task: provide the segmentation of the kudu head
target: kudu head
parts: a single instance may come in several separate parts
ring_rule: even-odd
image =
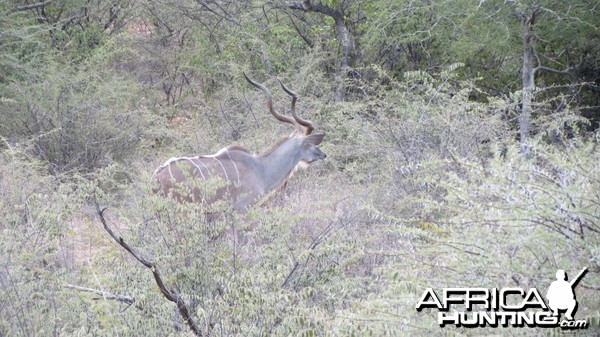
[[[263,91],[265,95],[267,103],[267,107],[271,113],[277,120],[294,125],[295,130],[288,138],[289,146],[297,149],[297,154],[299,158],[299,165],[304,166],[318,160],[322,160],[326,158],[326,154],[322,152],[318,146],[324,138],[325,133],[312,133],[314,129],[314,124],[310,121],[299,117],[296,112],[295,107],[298,95],[280,81],[279,82],[284,91],[292,97],[290,111],[293,118],[279,114],[275,111],[271,92],[266,86],[251,79],[244,73],[244,76],[249,83]]]
[[[207,212],[211,212],[210,205],[217,200],[228,200],[237,211],[244,212],[246,207],[265,199],[267,195],[283,187],[297,168],[303,167],[317,160],[322,160],[327,157],[318,147],[324,137],[324,133],[312,133],[314,129],[313,123],[298,116],[294,110],[298,95],[281,83],[283,90],[292,97],[291,106],[291,117],[282,115],[275,111],[271,93],[265,85],[255,82],[244,74],[248,82],[264,92],[268,110],[277,120],[294,125],[295,131],[289,136],[275,143],[268,152],[262,155],[255,155],[243,147],[237,146],[229,146],[222,149],[214,155],[172,158],[156,170],[154,176],[159,184],[154,191],[165,196],[172,196],[179,201],[198,202],[207,206]],[[213,179],[222,180],[226,183],[214,193],[207,195],[200,185]]]

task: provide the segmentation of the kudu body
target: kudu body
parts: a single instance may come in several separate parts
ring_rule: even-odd
[[[291,112],[293,118],[279,114],[274,109],[271,93],[267,87],[250,79],[244,74],[247,81],[264,92],[269,110],[277,120],[294,125],[296,129],[292,135],[284,138],[272,145],[272,150],[262,155],[256,155],[241,146],[234,145],[223,148],[214,155],[172,158],[156,170],[154,177],[158,182],[158,187],[154,191],[165,196],[171,196],[180,201],[203,203],[207,212],[211,212],[210,205],[219,200],[226,200],[237,212],[245,212],[247,207],[260,201],[271,192],[283,187],[296,169],[318,160],[324,160],[326,156],[318,147],[324,137],[323,133],[312,133],[314,128],[312,123],[297,116],[295,110],[296,94],[281,83],[284,91],[292,97]],[[202,184],[208,184],[210,180],[222,182],[213,193],[208,193],[202,188]]]

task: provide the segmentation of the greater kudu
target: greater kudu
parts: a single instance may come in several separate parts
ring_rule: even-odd
[[[296,170],[318,160],[322,160],[327,157],[318,147],[324,137],[324,133],[312,133],[314,128],[313,123],[298,116],[295,111],[296,94],[280,82],[283,89],[291,98],[291,117],[282,115],[275,111],[270,90],[264,85],[254,81],[244,74],[247,81],[264,92],[268,109],[277,120],[294,125],[296,129],[290,136],[283,138],[272,145],[271,150],[262,155],[255,155],[243,147],[236,145],[225,147],[213,155],[171,158],[155,171],[154,177],[160,185],[154,191],[165,196],[170,195],[179,201],[202,202],[210,213],[210,205],[219,200],[226,200],[237,212],[244,213],[247,207],[264,199],[268,194],[283,187]],[[200,185],[213,179],[224,182],[211,196],[206,196]]]

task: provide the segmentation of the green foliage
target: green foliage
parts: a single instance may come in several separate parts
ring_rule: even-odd
[[[11,82],[4,87],[4,98],[1,103],[4,119],[1,132],[10,139],[20,139],[34,154],[48,163],[52,171],[57,173],[73,170],[91,170],[97,167],[106,165],[113,160],[120,160],[130,153],[148,131],[145,129],[152,119],[139,103],[140,91],[135,83],[126,80],[112,71],[99,68],[105,65],[106,60],[91,60],[84,68],[74,69],[54,63],[48,63],[45,78],[24,83]],[[98,50],[98,56],[106,57],[108,53]]]
[[[331,17],[289,9],[285,4],[231,1],[119,4],[118,20],[104,28],[111,9],[101,0],[87,14],[78,11],[87,3],[75,0],[48,4],[44,16],[57,22],[39,20],[38,11],[12,11],[13,3],[0,5],[7,14],[0,18],[0,314],[0,335],[191,336],[175,304],[164,299],[151,272],[110,238],[95,215],[94,200],[109,208],[103,214],[116,235],[159,268],[166,287],[183,298],[200,330],[212,336],[362,336],[506,334],[562,334],[560,330],[439,328],[434,312],[413,310],[425,287],[471,286],[496,288],[512,286],[546,288],[558,268],[573,273],[585,266],[591,271],[576,289],[580,306],[577,316],[598,323],[599,211],[598,126],[580,114],[596,96],[593,87],[554,74],[541,76],[533,108],[534,128],[527,155],[515,141],[521,47],[519,23],[513,14],[531,9],[529,2],[321,1],[343,12],[358,52],[356,65],[345,74],[338,72],[339,44]],[[168,157],[212,154],[227,144],[238,143],[259,154],[293,127],[274,121],[265,106],[263,95],[243,82],[242,71],[271,87],[276,110],[287,114],[291,100],[279,87],[279,79],[300,94],[296,110],[327,134],[321,147],[329,158],[295,174],[284,191],[243,215],[233,213],[225,200],[211,206],[211,215],[202,204],[181,204],[153,193],[152,171]],[[597,10],[580,1],[568,4],[539,1],[544,10],[535,24],[541,61],[573,66],[581,55],[588,56],[575,80],[597,81]],[[209,194],[224,182],[196,183]],[[113,294],[135,299],[132,305],[114,299]],[[335,100],[339,87],[345,89],[345,100]],[[64,21],[77,13],[80,24]]]
[[[22,152],[15,150],[1,152],[0,181],[0,257],[0,300],[7,304],[1,307],[0,331],[6,335],[29,335],[50,334],[57,326],[57,321],[37,318],[59,317],[66,314],[64,303],[70,299],[62,296],[62,287],[61,280],[68,271],[64,258],[68,252],[64,246],[66,230],[63,226],[64,221],[73,208],[64,194],[65,186],[56,186],[55,180],[48,176],[40,175],[43,165],[38,161],[27,158]]]
[[[428,160],[383,184],[391,188],[380,191],[380,199],[388,200],[392,194],[396,200],[395,209],[386,209],[386,204],[378,203],[367,206],[374,218],[383,223],[396,239],[385,254],[407,258],[393,261],[382,268],[383,278],[391,283],[391,288],[415,301],[419,293],[418,289],[471,286],[476,285],[488,288],[514,286],[547,289],[557,269],[566,268],[572,276],[584,267],[597,264],[598,228],[597,165],[598,155],[597,142],[569,141],[564,150],[539,142],[533,145],[531,160],[519,154],[518,145],[493,149],[495,155],[484,163],[469,160],[463,157],[441,160]],[[591,288],[578,287],[577,294],[580,304],[579,317],[591,319],[597,314],[584,308],[597,307],[598,303]],[[408,315],[430,329],[436,326],[436,317]],[[521,335],[531,335],[531,330],[513,329],[511,333]],[[598,284],[597,275],[591,275],[586,284]],[[402,193],[395,187],[401,182],[408,192]],[[483,333],[494,333],[494,329],[478,329]],[[402,277],[392,271],[403,270]]]
[[[37,79],[43,77],[45,73],[45,64],[51,60],[52,53],[47,50],[47,42],[45,32],[45,26],[36,23],[34,19],[25,17],[22,15],[13,15],[0,17],[0,26],[2,29],[0,36],[0,46],[3,51],[0,55],[0,84],[4,85],[12,81],[21,81],[28,80],[32,78]]]

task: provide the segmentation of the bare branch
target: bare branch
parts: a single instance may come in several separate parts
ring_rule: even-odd
[[[329,223],[313,240],[309,246],[307,250],[309,251],[313,251],[325,240],[332,235],[332,234],[338,227],[336,227],[336,221],[334,220]],[[295,275],[300,269],[305,269],[311,257],[312,256],[308,255],[307,259],[301,263],[296,261],[292,269],[282,284],[280,288],[286,288],[290,285],[292,280]],[[338,221],[343,224],[340,227],[346,226],[339,219]]]
[[[30,10],[40,8],[45,6],[51,3],[54,0],[49,0],[42,2],[28,5],[18,6],[13,7],[12,11],[17,11]]]
[[[172,302],[176,303],[179,313],[191,330],[196,336],[203,336],[201,331],[191,316],[188,307],[182,298],[176,293],[169,290],[165,285],[158,267],[152,262],[143,257],[134,249],[125,242],[122,237],[117,236],[108,225],[103,215],[106,208],[101,209],[96,199],[95,203],[97,214],[104,228],[117,243],[132,255],[132,256],[146,267],[152,271],[156,283],[163,296]]]
[[[288,8],[292,9],[301,10],[307,12],[317,12],[331,17],[337,20],[337,19],[342,17],[341,12],[330,7],[319,3],[313,3],[309,0],[303,0],[302,4],[296,3],[291,3],[287,4]]]
[[[582,57],[581,61],[577,64],[566,68],[567,69],[561,70],[544,66],[542,66],[538,57],[538,66],[533,69],[534,74],[537,74],[538,71],[546,71],[558,74],[571,75],[573,75],[573,71],[577,70],[579,68],[583,65],[585,57]],[[536,53],[536,57],[537,59],[537,55]]]
[[[561,74],[570,75],[572,70],[574,70],[575,67],[570,67],[564,70],[560,70],[540,65],[533,69],[534,74],[537,74],[538,71],[546,71],[551,72],[557,74]]]
[[[114,300],[125,303],[129,305],[133,304],[135,302],[135,298],[123,295],[113,294],[103,291],[91,288],[84,287],[68,284],[67,283],[64,287],[69,289],[73,289],[79,291],[87,292],[99,295],[103,298],[107,300]]]
[[[105,30],[109,28],[111,24],[115,21],[120,13],[121,7],[118,5],[110,9],[111,16],[108,18],[104,24],[104,28]]]
[[[307,35],[307,33],[300,28],[297,24],[292,15],[288,13],[288,15],[292,24],[292,25],[296,31],[307,44],[310,48],[313,48],[314,47],[314,43],[311,38]]]

